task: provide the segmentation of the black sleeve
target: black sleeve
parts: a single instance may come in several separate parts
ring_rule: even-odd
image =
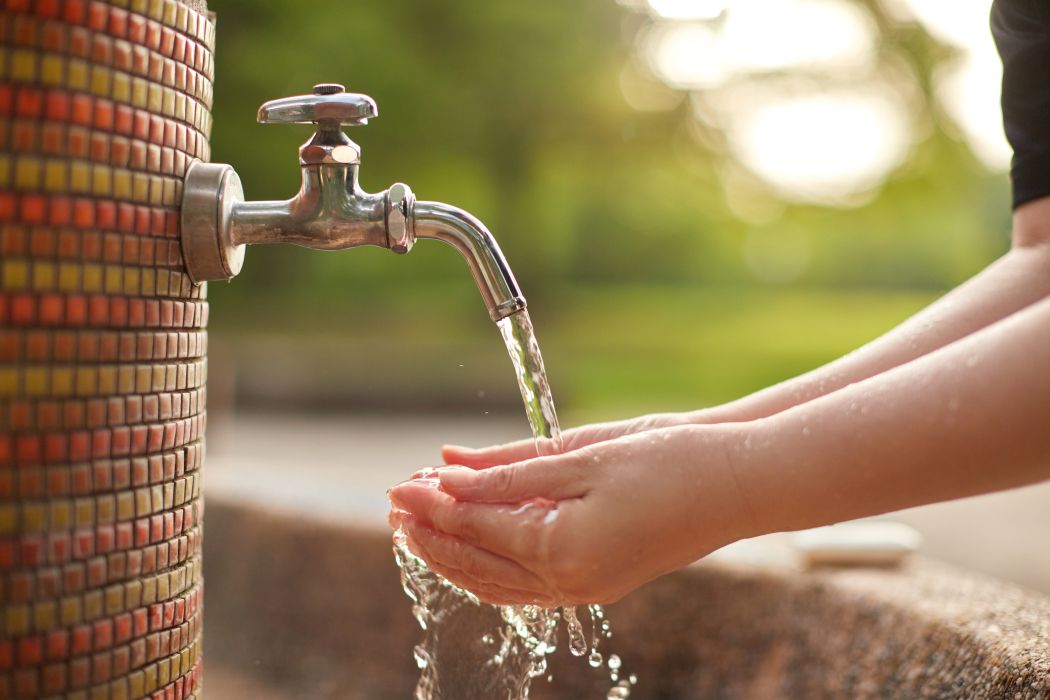
[[[992,31],[1003,63],[1002,108],[1006,135],[1014,151],[1011,169],[1014,208],[1034,199],[1050,195],[1050,0],[994,0],[991,16]]]

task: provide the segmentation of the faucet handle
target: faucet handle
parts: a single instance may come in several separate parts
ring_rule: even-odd
[[[378,108],[373,99],[366,95],[355,93],[347,93],[343,85],[332,83],[323,83],[314,86],[312,94],[287,97],[268,101],[259,108],[257,118],[258,123],[289,123],[304,124],[315,123],[324,128],[337,128],[341,125],[360,125],[367,124],[368,119],[378,116]]]

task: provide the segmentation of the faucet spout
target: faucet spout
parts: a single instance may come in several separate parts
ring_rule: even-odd
[[[457,249],[465,258],[492,319],[498,321],[526,307],[526,302],[504,256],[492,234],[476,217],[461,209],[437,202],[416,201],[413,208],[415,232],[416,237],[443,241]]]

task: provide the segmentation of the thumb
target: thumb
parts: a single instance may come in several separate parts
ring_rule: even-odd
[[[445,467],[436,472],[443,490],[457,500],[487,503],[516,503],[535,498],[544,498],[554,501],[583,496],[587,492],[586,475],[577,457],[571,454],[537,458],[518,463],[479,470],[458,466]]]

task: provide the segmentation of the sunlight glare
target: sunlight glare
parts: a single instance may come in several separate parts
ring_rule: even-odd
[[[758,101],[749,109],[737,109],[737,117],[729,125],[730,141],[743,164],[787,196],[813,202],[835,203],[848,200],[850,195],[877,186],[906,156],[910,143],[905,112],[893,97],[880,90],[852,90],[833,93],[806,94]]]

